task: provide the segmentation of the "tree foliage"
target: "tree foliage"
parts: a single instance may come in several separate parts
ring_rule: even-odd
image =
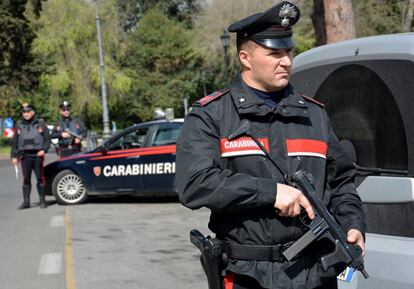
[[[110,119],[119,123],[122,128],[130,123],[151,119],[154,106],[174,107],[178,113],[182,108],[183,96],[194,95],[200,85],[197,76],[197,70],[201,59],[191,48],[192,32],[183,24],[168,17],[159,7],[148,10],[140,20],[138,28],[126,31],[120,23],[119,9],[112,9],[118,0],[106,0],[99,3],[105,70],[105,76],[110,114]],[[38,36],[33,45],[33,51],[48,69],[43,72],[35,99],[48,109],[42,112],[47,119],[57,119],[57,106],[63,99],[71,101],[73,110],[83,117],[89,127],[99,127],[101,122],[101,83],[95,17],[95,7],[92,2],[55,0],[44,5],[44,10],[37,24],[39,28]]]
[[[32,42],[35,36],[33,29],[25,15],[27,0],[21,0],[17,1],[1,1],[0,4],[0,116],[15,115],[20,108],[19,104],[23,98],[28,96],[31,90],[37,84],[39,72],[39,67],[31,53],[31,48]]]
[[[198,12],[199,9],[198,0],[117,0],[117,7],[120,18],[120,23],[126,32],[127,31],[137,28],[137,25],[141,17],[148,11],[156,7],[166,15],[180,22],[184,23],[190,28],[192,21],[192,16]]]
[[[64,99],[72,102],[73,110],[84,117],[89,126],[99,125],[101,116],[101,83],[95,17],[95,6],[93,2],[89,3],[84,1],[75,0],[71,1],[60,0],[48,1],[37,24],[39,28],[38,36],[33,45],[33,50],[37,57],[49,68],[43,72],[37,94],[37,100],[43,102],[49,113],[46,117],[50,119],[56,118],[58,105]],[[105,55],[105,73],[110,107],[118,107],[118,102],[122,100],[122,97],[129,94],[132,81],[125,73],[119,65],[119,59],[124,50],[123,33],[118,24],[116,10],[111,9],[114,1],[100,1],[101,30]]]
[[[183,100],[185,96],[194,96],[200,86],[198,77],[200,65],[202,59],[191,47],[192,32],[185,27],[182,23],[170,19],[157,8],[153,8],[147,12],[140,22],[139,28],[128,35],[130,45],[123,61],[124,65],[128,68],[129,74],[135,81],[133,85],[133,93],[134,97],[131,100],[131,111],[144,121],[150,119],[154,108],[158,106],[163,107],[172,107],[182,114]]]
[[[85,0],[22,0],[0,1],[0,116],[18,115],[20,102],[31,101],[35,103],[38,113],[48,121],[53,122],[58,116],[58,104],[64,99],[71,102],[75,114],[82,116],[89,128],[100,128],[102,121],[101,81],[95,15],[95,4],[99,2],[99,8],[102,37],[106,86],[111,120],[116,121],[119,127],[124,127],[134,122],[151,119],[154,107],[174,107],[177,116],[182,116],[183,98],[190,97],[190,103],[208,93],[227,86],[224,51],[219,38],[229,24],[253,13],[263,11],[275,4],[274,0],[253,1],[245,0]],[[403,23],[409,26],[412,13],[413,0],[352,0],[357,37],[380,34],[401,32]],[[302,16],[298,24],[294,26],[295,53],[300,53],[315,46],[315,36],[320,32],[313,29],[311,19],[314,1],[304,0],[291,0],[301,8]],[[235,44],[235,35],[231,35],[231,45],[228,50],[230,77],[238,73],[239,67]]]
[[[369,0],[363,1],[357,0],[353,0],[354,13],[355,17],[357,36],[358,37],[381,34],[389,34],[402,32],[401,25],[405,16],[405,10],[411,0]]]

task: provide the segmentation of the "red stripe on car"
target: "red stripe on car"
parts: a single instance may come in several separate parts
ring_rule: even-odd
[[[106,159],[121,158],[137,156],[151,155],[168,154],[175,154],[176,152],[176,147],[177,146],[174,145],[170,146],[164,146],[156,147],[141,149],[123,150],[120,154],[119,151],[116,153],[108,153],[107,155],[103,155],[89,159],[92,160],[101,160]]]

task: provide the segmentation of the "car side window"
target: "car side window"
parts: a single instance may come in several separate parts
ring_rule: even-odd
[[[180,134],[181,129],[181,125],[168,125],[164,126],[160,126],[157,131],[154,139],[153,146],[157,146],[168,145],[176,144],[178,138]]]
[[[118,150],[127,149],[140,148],[144,146],[145,139],[148,132],[149,127],[145,127],[143,128],[139,128],[130,132],[129,133],[122,136],[116,140],[109,146],[108,150]]]

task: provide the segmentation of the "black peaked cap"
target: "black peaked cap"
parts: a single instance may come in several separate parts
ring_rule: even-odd
[[[284,1],[263,12],[254,14],[232,24],[228,27],[228,31],[237,33],[238,40],[252,40],[261,45],[270,48],[275,49],[294,48],[294,43],[292,37],[292,26],[298,22],[301,14],[299,8],[295,5],[287,1]]]

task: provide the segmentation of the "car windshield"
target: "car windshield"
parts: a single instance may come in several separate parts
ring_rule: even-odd
[[[181,131],[181,125],[177,124],[173,124],[175,125],[163,125],[159,127],[155,136],[153,144],[155,146],[167,145],[174,144],[176,143]]]
[[[144,146],[144,144],[148,130],[148,126],[144,128],[138,128],[126,134],[122,135],[118,138],[112,142],[107,145],[107,150],[111,151],[112,150],[130,149],[135,148],[140,148]]]

